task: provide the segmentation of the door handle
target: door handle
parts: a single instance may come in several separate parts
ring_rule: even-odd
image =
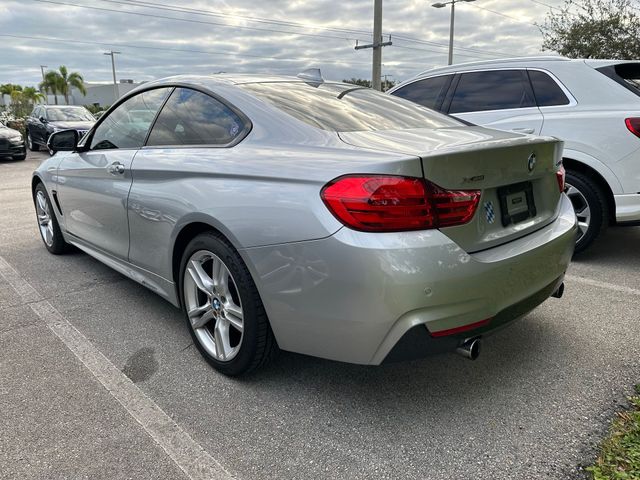
[[[121,163],[116,161],[109,165],[108,169],[109,173],[113,175],[124,174],[125,170],[125,166]]]
[[[534,128],[516,128],[512,129],[513,132],[527,134],[532,134],[536,131],[535,130]]]

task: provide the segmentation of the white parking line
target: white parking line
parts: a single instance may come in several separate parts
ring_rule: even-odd
[[[640,290],[628,287],[618,285],[606,282],[603,282],[583,277],[570,275],[566,275],[565,280],[584,284],[596,287],[629,294],[633,295],[640,296]]]
[[[85,366],[109,392],[158,444],[191,480],[226,480],[234,477],[227,471],[178,425],[156,404],[98,350],[94,345],[67,320],[25,280],[20,275],[15,269],[0,256],[0,275],[7,281],[20,297],[46,325]]]

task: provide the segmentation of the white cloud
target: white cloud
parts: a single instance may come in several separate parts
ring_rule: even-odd
[[[110,58],[101,54],[111,48],[123,52],[115,58],[119,78],[147,80],[177,73],[250,72],[294,73],[311,66],[321,66],[325,77],[337,79],[355,77],[370,78],[371,50],[354,50],[355,39],[368,43],[372,39],[366,33],[325,30],[325,28],[371,32],[373,0],[338,2],[334,0],[272,0],[268,2],[256,2],[252,0],[216,1],[184,0],[163,0],[155,3],[220,13],[277,20],[280,24],[267,23],[238,17],[219,17],[145,7],[125,0],[58,0],[63,3],[71,3],[98,8],[93,9],[28,0],[5,0],[0,8],[0,83],[37,84],[40,80],[40,64],[52,68],[64,64],[71,70],[81,72],[87,81],[108,81],[111,77]],[[456,48],[455,61],[470,61],[506,53],[516,55],[540,53],[541,35],[532,22],[543,22],[548,8],[531,0],[479,0],[474,3],[460,3],[456,9]],[[384,0],[383,31],[392,34],[394,45],[383,50],[383,73],[400,80],[427,68],[446,63],[450,10],[431,8],[432,0]],[[294,28],[288,22],[307,24],[305,28]],[[560,5],[562,0],[546,0],[553,5]],[[41,37],[60,39],[65,41],[46,40]]]

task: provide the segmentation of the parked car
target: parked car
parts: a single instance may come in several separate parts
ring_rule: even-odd
[[[612,60],[572,60],[560,57],[534,57],[466,63],[426,71],[390,90],[392,94],[476,124],[527,134],[556,136],[565,142],[564,163],[567,174],[566,188],[579,220],[576,252],[586,249],[608,224],[636,224],[640,219],[640,102],[640,62]]]
[[[26,157],[26,149],[24,140],[20,131],[10,128],[0,122],[0,158],[5,157],[11,157],[15,160],[24,160]]]
[[[479,339],[532,310],[551,295],[562,294],[564,274],[572,256],[577,226],[571,203],[562,192],[564,177],[560,162],[561,142],[553,138],[527,137],[465,124],[410,102],[352,84],[334,83],[309,74],[303,77],[211,76],[180,76],[147,83],[122,98],[79,143],[76,131],[57,132],[49,140],[50,149],[60,151],[34,171],[32,189],[42,238],[49,252],[59,254],[71,243],[182,308],[194,342],[206,360],[223,373],[234,376],[266,363],[279,348],[339,361],[376,365],[386,360],[459,348],[459,352],[474,359],[479,352]]]
[[[30,150],[37,151],[41,148],[46,148],[49,137],[52,133],[62,130],[75,129],[81,138],[95,123],[95,119],[89,111],[84,107],[80,106],[36,105],[27,120],[27,143]]]

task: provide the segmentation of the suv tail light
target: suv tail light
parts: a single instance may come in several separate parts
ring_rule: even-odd
[[[629,131],[638,137],[640,137],[640,118],[634,117],[636,118],[626,118],[625,120],[625,124]]]
[[[423,179],[411,177],[375,175],[347,175],[333,180],[322,188],[321,197],[332,214],[343,224],[356,230],[372,232],[386,232],[430,229],[463,224],[471,220],[476,210],[480,196],[480,190],[458,191],[446,190]]]
[[[560,167],[558,171],[556,171],[556,177],[558,184],[560,192],[561,193],[563,193],[565,188],[565,183],[566,171],[563,165],[560,165]]]

